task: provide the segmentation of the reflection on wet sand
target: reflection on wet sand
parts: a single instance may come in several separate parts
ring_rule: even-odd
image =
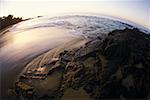
[[[68,30],[66,29],[55,28],[51,27],[51,28],[37,28],[26,31],[21,32],[17,33],[5,33],[7,34],[0,39],[4,39],[1,41],[5,41],[3,46],[0,49],[0,53],[1,67],[0,65],[2,79],[0,80],[4,80],[0,83],[2,83],[2,95],[6,95],[6,91],[16,78],[19,73],[24,69],[24,67],[30,60],[39,55],[50,50],[70,42],[72,41],[71,45],[78,41],[80,38],[80,42],[84,38],[80,36],[80,37],[73,34],[70,34]],[[78,39],[77,40],[77,41],[74,40]],[[6,72],[8,73],[5,73]]]
[[[46,49],[51,49],[61,44],[63,44],[73,39],[78,37],[72,34],[69,34],[66,29],[50,28],[37,28],[39,29],[34,29],[18,33],[15,33],[10,36],[6,37],[6,38],[4,37],[5,40],[7,44],[3,45],[5,46],[1,48],[0,56],[4,58],[8,58],[10,59],[15,56],[17,60],[17,58],[23,58],[21,57],[27,55],[31,54],[33,55],[34,53],[42,51]],[[5,55],[9,53],[9,55]]]

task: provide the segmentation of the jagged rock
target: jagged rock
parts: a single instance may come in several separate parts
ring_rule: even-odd
[[[136,29],[125,29],[123,30],[117,30],[113,31],[106,36],[106,38],[101,38],[93,39],[80,48],[62,52],[57,60],[54,60],[55,63],[51,62],[53,64],[51,68],[53,69],[60,68],[62,73],[62,77],[60,86],[55,92],[53,91],[49,97],[45,96],[50,99],[59,99],[65,96],[66,98],[68,93],[64,92],[70,89],[78,91],[82,88],[84,92],[90,96],[90,99],[127,99],[144,99],[149,98],[150,90],[150,39],[150,35],[143,33]],[[53,72],[54,70],[50,70]]]
[[[91,98],[95,99],[106,98],[108,99],[113,98],[126,98],[124,99],[133,98],[147,98],[149,93],[150,93],[150,75],[148,74],[150,71],[150,59],[149,61],[150,55],[150,39],[149,35],[143,33],[136,29],[126,29],[122,30],[116,30],[108,34],[108,36],[104,39],[99,39],[93,40],[91,41],[81,48],[76,52],[75,53],[75,59],[70,62],[66,63],[66,68],[63,75],[63,89],[70,88],[78,90],[79,88],[83,87],[84,90],[89,94]]]

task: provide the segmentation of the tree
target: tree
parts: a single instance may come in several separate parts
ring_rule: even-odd
[[[3,16],[4,17],[0,17],[0,30],[1,30],[9,26],[17,23],[23,21],[22,16],[21,18],[19,17],[15,17],[12,15],[8,15],[7,17]]]

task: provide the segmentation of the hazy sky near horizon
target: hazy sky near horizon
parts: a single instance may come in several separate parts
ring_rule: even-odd
[[[12,15],[21,17],[25,18],[29,18],[38,16],[51,15],[63,14],[63,13],[67,14],[72,13],[89,13],[102,14],[117,17],[129,20],[133,22],[137,23],[149,28],[150,30],[150,0],[0,0],[0,16],[7,16],[8,14],[12,14]]]

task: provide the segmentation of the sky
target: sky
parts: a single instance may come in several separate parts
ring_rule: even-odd
[[[146,27],[150,29],[150,0],[0,0],[0,16],[6,16],[10,14],[21,17],[25,18],[29,18],[38,16],[53,15],[58,15],[65,14],[78,13],[82,14],[83,13],[99,14],[117,17],[123,19],[129,20],[136,23]]]

